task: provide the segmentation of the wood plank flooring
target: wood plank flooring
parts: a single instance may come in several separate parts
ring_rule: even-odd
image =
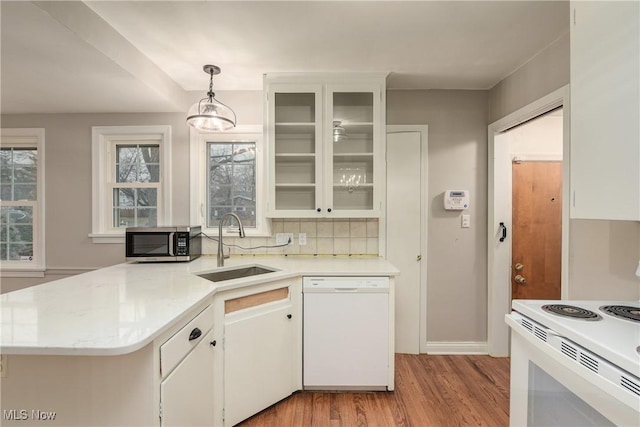
[[[508,426],[509,400],[509,358],[493,358],[489,356],[439,356],[396,354],[395,392],[342,393],[338,392],[298,392],[241,423],[240,427],[349,427],[390,426],[419,427],[488,426],[493,427]]]

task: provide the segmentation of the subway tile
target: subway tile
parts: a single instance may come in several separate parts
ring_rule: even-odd
[[[379,242],[378,238],[372,238],[368,237],[366,240],[366,248],[367,254],[371,254],[378,255],[379,253]]]
[[[350,232],[349,236],[352,238],[364,238],[367,236],[366,232],[367,232],[366,228],[367,226],[365,221],[357,221],[351,220],[350,223]]]
[[[317,237],[322,238],[332,238],[333,236],[333,222],[318,222],[317,225]]]
[[[367,250],[367,239],[365,238],[352,238],[354,237],[350,238],[350,251],[349,253],[353,255],[359,255],[366,254]]]
[[[333,226],[333,234],[334,238],[338,238],[349,237],[350,233],[349,225],[349,221],[334,221]]]
[[[305,245],[300,246],[300,253],[303,254],[316,254],[317,252],[317,239],[315,238],[307,238],[307,244]]]
[[[316,239],[317,241],[317,253],[320,254],[326,255],[333,254],[334,252],[334,239],[332,238],[324,238],[320,237]]]
[[[342,255],[349,254],[350,248],[350,239],[348,238],[335,238],[334,241],[333,253],[337,255]]]
[[[275,233],[282,233],[284,229],[284,222],[280,220],[275,220],[272,222],[271,231],[272,235],[276,236],[275,235]]]
[[[317,236],[317,225],[315,221],[311,222],[301,222],[300,225],[300,233],[306,233],[308,239],[309,238],[313,238]]]
[[[368,237],[378,237],[379,231],[379,223],[377,219],[369,219],[368,218],[366,228],[367,226],[366,235]]]
[[[293,233],[296,235],[293,237],[297,237],[297,235],[300,231],[300,224],[299,220],[293,220],[291,221],[286,221],[284,222],[283,231],[285,233]]]
[[[289,255],[293,255],[300,254],[300,246],[296,243],[298,242],[294,240],[293,244],[288,245],[284,247],[284,253]]]

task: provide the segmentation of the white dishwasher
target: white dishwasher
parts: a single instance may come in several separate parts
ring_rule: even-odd
[[[389,384],[389,277],[304,277],[303,282],[303,388],[309,390],[386,390]]]

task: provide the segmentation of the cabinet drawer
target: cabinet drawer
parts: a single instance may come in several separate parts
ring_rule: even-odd
[[[213,326],[214,318],[214,311],[212,306],[208,306],[193,319],[170,338],[165,343],[160,346],[160,366],[162,377],[164,377],[172,371],[178,364],[205,336]],[[197,337],[190,339],[192,334]]]

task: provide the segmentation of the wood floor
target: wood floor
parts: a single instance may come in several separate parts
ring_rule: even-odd
[[[509,359],[486,356],[437,356],[396,354],[395,392],[340,393],[300,391],[238,425],[242,427],[322,427],[413,426],[417,427],[482,426],[508,426],[509,400]]]

